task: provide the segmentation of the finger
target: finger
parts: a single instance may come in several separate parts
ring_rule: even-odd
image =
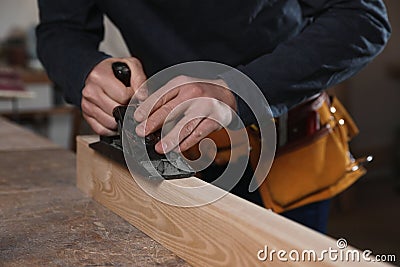
[[[137,128],[136,127],[136,132],[138,135],[143,137],[155,131],[161,127],[165,122],[167,118],[170,121],[175,119],[187,109],[188,105],[187,103],[183,102],[178,98],[175,98],[162,106],[158,109],[146,120],[139,124]]]
[[[83,89],[82,94],[83,98],[99,107],[106,113],[110,115],[112,115],[113,110],[117,105],[118,107],[119,103],[110,98],[110,97],[103,92],[99,86],[95,85],[89,85],[91,86],[87,86]]]
[[[148,88],[146,83],[144,83],[135,91],[134,98],[142,102],[146,100],[148,97]]]
[[[179,147],[177,152],[183,152],[187,150],[198,143],[203,139],[209,135],[209,134],[222,128],[222,126],[217,122],[211,119],[205,118],[207,119],[202,120],[189,136],[180,143]]]
[[[134,119],[139,122],[142,122],[154,112],[162,106],[169,102],[169,101],[177,96],[179,92],[178,90],[171,90],[164,92],[163,93],[160,89],[147,98],[137,109],[134,114]]]
[[[200,102],[193,99],[183,101],[178,107],[174,109],[175,114],[183,114],[183,112],[179,111],[179,107],[183,106],[186,110],[184,117],[180,119],[180,120],[166,136],[162,138],[161,142],[156,146],[156,150],[160,151],[164,151],[166,153],[178,146],[180,142],[190,135],[192,132],[203,119],[209,116],[210,112],[210,108],[207,104],[200,100]]]
[[[140,122],[146,119],[150,114],[154,112],[169,101],[179,95],[182,96],[182,101],[192,98],[201,97],[204,92],[199,80],[191,77],[183,76],[179,76],[172,79],[147,98],[147,100],[135,111],[134,116],[136,121]]]
[[[158,153],[167,153],[171,151],[179,145],[181,141],[191,135],[194,130],[205,117],[189,118],[185,118],[185,117],[180,120],[170,132],[164,137],[162,137],[162,140],[156,144],[155,148]]]
[[[133,94],[133,89],[125,87],[125,85],[114,76],[111,65],[112,61],[105,63],[100,67],[93,70],[88,77],[86,83],[87,86],[94,84],[101,88],[102,91],[109,97],[115,101],[120,104],[124,104],[128,103],[131,98]]]
[[[130,70],[131,75],[130,80],[130,87],[125,87],[124,84],[124,89],[120,92],[108,91],[110,97],[121,104],[127,104],[133,96],[140,100],[144,100],[147,96],[147,91],[145,88],[139,89],[146,80],[146,76],[141,63],[137,58],[131,57],[129,58],[123,58],[115,59],[115,61],[123,62],[127,64]],[[122,84],[119,80],[113,78],[114,82],[116,80]],[[139,91],[138,95],[136,93]]]
[[[146,80],[146,76],[143,69],[141,62],[136,58],[132,57],[124,59],[120,59],[127,64],[131,71],[131,81],[130,79],[131,86],[134,90],[136,94],[136,92]]]
[[[135,112],[134,116],[135,120],[140,122],[146,119],[149,115],[175,97],[182,92],[182,95],[186,95],[186,99],[181,99],[184,100],[191,98],[201,96],[202,91],[201,87],[194,83],[199,82],[196,79],[189,77],[181,75],[174,78],[169,81],[146,99],[146,100]],[[183,86],[187,85],[187,87]]]
[[[114,131],[105,127],[94,118],[89,116],[85,114],[83,114],[83,116],[90,126],[97,134],[102,135],[109,136],[114,135],[117,133]]]
[[[113,130],[117,128],[117,124],[113,116],[110,115],[105,112],[96,105],[94,103],[90,102],[84,98],[83,97],[81,104],[82,110],[84,114],[96,119],[97,123],[98,122],[106,128]]]
[[[130,82],[131,85],[129,89],[132,89],[134,94],[133,95],[134,98],[140,101],[144,101],[148,96],[148,93],[147,86],[145,86],[146,76],[143,69],[141,62],[137,59],[133,57],[129,57],[131,58],[125,58],[120,60],[125,63],[126,63],[131,71],[131,75]]]

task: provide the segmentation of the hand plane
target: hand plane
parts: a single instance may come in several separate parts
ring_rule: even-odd
[[[155,151],[155,145],[161,138],[161,129],[154,133],[150,134],[143,138],[136,135],[135,129],[138,124],[133,117],[133,113],[140,104],[132,104],[128,105],[114,107],[113,114],[118,126],[118,134],[113,136],[100,136],[100,141],[88,145],[101,154],[126,167],[127,167],[127,160],[131,169],[133,165],[135,172],[147,178],[157,177],[161,177],[165,179],[171,179],[184,178],[193,176],[195,172],[187,162],[183,158],[181,155],[175,152],[170,152],[166,154],[160,154]],[[130,87],[130,69],[125,63],[119,62],[114,62],[112,66],[114,74],[125,86]],[[122,138],[126,138],[124,143],[128,142],[129,145],[123,145]]]

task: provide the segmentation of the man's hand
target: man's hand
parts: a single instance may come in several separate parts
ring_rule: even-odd
[[[139,60],[135,58],[109,58],[102,61],[94,67],[87,77],[82,93],[82,97],[81,106],[84,118],[96,133],[102,135],[113,135],[117,126],[115,120],[111,113],[116,106],[127,104],[140,86],[146,79],[142,66]],[[125,87],[125,85],[114,76],[112,69],[112,63],[117,62],[117,61],[126,63],[129,67],[131,71],[131,87]],[[144,100],[147,95],[141,92],[142,93],[134,95],[140,100]]]
[[[161,128],[165,121],[180,119],[177,123],[159,143],[157,143],[155,148],[158,153],[166,153],[174,149],[182,152],[193,146],[212,132],[216,131],[229,124],[232,120],[233,114],[236,110],[236,99],[223,80],[205,80],[197,79],[185,76],[180,76],[173,79],[147,98],[134,113],[134,119],[140,123],[135,130],[138,135],[143,137]]]

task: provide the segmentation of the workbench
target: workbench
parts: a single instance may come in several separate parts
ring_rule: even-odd
[[[110,211],[87,197],[75,187],[76,172],[76,158],[74,154],[27,130],[15,125],[0,117],[0,266],[155,266],[188,266],[183,260]]]

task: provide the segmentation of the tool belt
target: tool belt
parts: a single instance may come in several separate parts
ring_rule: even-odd
[[[347,188],[367,172],[350,154],[348,142],[358,133],[358,129],[351,117],[336,97],[330,97],[324,92],[313,97],[292,109],[285,115],[275,119],[278,144],[274,161],[267,177],[255,177],[262,182],[259,188],[265,207],[279,213],[308,204],[333,197]],[[247,126],[250,148],[245,144],[230,144],[230,136],[234,135],[235,131],[229,131],[229,135],[225,129],[213,133],[209,136],[216,144],[218,149],[214,162],[220,165],[228,164],[232,150],[237,149],[241,151],[242,155],[248,155],[253,169],[257,166],[261,148],[260,135],[256,126]]]

